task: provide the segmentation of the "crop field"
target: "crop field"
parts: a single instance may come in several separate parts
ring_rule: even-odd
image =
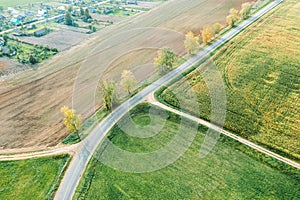
[[[121,64],[124,56],[130,60],[139,60],[143,61],[135,51],[143,55],[150,50],[154,52],[159,48],[167,46],[174,49],[174,51],[182,55],[184,51],[183,41],[185,32],[193,29],[198,33],[204,25],[216,22],[224,23],[229,10],[232,6],[238,8],[243,0],[227,0],[223,1],[215,0],[210,1],[188,0],[183,1],[171,1],[165,2],[159,7],[148,12],[137,16],[133,16],[130,21],[126,20],[106,28],[94,34],[93,37],[67,51],[57,55],[53,59],[45,61],[36,70],[29,70],[23,73],[17,75],[12,79],[0,83],[0,149],[5,149],[37,146],[40,148],[56,145],[68,134],[62,123],[63,117],[59,109],[65,105],[71,107],[72,103],[72,95],[74,88],[74,83],[78,75],[78,70],[81,66],[85,68],[85,73],[82,78],[82,82],[89,86],[91,80],[104,76],[108,78],[115,77],[120,77],[120,74],[111,74],[114,70],[111,64],[117,62]],[[124,65],[123,69],[127,69],[132,70],[136,77],[141,80],[155,71],[151,65],[152,72],[147,74],[143,71],[149,71],[149,63],[147,65],[136,63],[136,65]],[[80,113],[84,119],[93,112],[90,110],[84,110]],[[187,19],[187,23],[176,23],[172,20],[176,17],[178,19]],[[87,99],[82,94],[77,101],[84,105]],[[147,59],[152,62],[156,54],[151,52],[151,58]],[[95,99],[97,100],[101,99],[101,95]],[[189,12],[193,10],[193,17]],[[117,73],[123,70],[118,68]],[[100,107],[101,102],[95,106]],[[95,70],[100,72],[101,76]],[[135,57],[129,58],[130,55]]]
[[[12,199],[25,200],[30,199],[34,200],[47,199],[51,199],[56,189],[59,184],[61,176],[70,157],[66,155],[50,157],[45,158],[31,159],[17,161],[0,161],[0,172],[1,176],[0,183],[0,199]]]
[[[91,162],[80,183],[75,195],[75,199],[254,199],[291,199],[300,197],[300,175],[299,171],[292,169],[281,163],[252,150],[226,137],[222,136],[210,154],[204,158],[200,159],[199,154],[199,150],[203,141],[207,129],[201,126],[198,130],[196,136],[188,150],[176,161],[172,164],[166,167],[153,172],[143,173],[127,173],[116,170],[106,166],[94,158]],[[149,138],[143,139],[130,136],[125,133],[117,126],[112,129],[108,138],[117,146],[124,150],[141,153],[150,152],[160,149],[174,139],[175,135],[179,134],[179,123],[182,119],[178,116],[172,113],[166,113],[168,117],[162,129],[161,124],[165,119],[158,108],[152,107],[147,104],[142,104],[135,108],[131,112],[132,120],[139,126],[150,125],[149,109],[158,111],[151,118],[151,123],[153,127],[150,131],[161,130],[154,136]],[[182,120],[181,132],[188,134],[191,130],[191,122]],[[136,130],[135,134],[153,134],[142,129],[137,130],[125,121],[125,126],[131,126],[126,130]],[[128,162],[120,165],[135,165],[138,163],[132,163]]]
[[[28,43],[40,45],[44,46],[48,46],[51,48],[55,48],[61,51],[64,51],[81,42],[89,36],[84,33],[76,32],[71,30],[63,29],[59,29],[61,30],[56,30],[42,37],[16,37],[19,39]]]
[[[213,59],[222,75],[227,95],[227,109],[225,127],[230,130],[262,145],[269,147],[273,150],[293,158],[299,161],[300,157],[300,103],[299,99],[300,91],[300,31],[299,27],[300,15],[300,2],[295,0],[284,1],[276,10],[264,17],[226,45],[217,52]],[[210,96],[209,89],[205,83],[201,74],[196,70],[186,76],[186,80],[180,80],[161,94],[162,99],[176,107],[180,106],[174,100],[173,96],[179,97],[185,97],[180,100],[185,101],[184,109],[192,113],[196,109],[201,110],[201,117],[208,120],[210,119]],[[189,102],[187,97],[190,92],[195,92],[199,98],[194,102]]]

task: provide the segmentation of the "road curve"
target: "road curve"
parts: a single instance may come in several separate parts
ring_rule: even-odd
[[[55,198],[57,200],[70,200],[73,196],[80,179],[93,154],[105,136],[118,120],[123,116],[130,110],[142,101],[150,94],[161,87],[169,82],[178,76],[183,72],[190,68],[208,56],[211,52],[215,50],[231,39],[239,33],[266,13],[271,10],[283,1],[279,0],[276,0],[265,7],[258,12],[253,16],[242,23],[238,26],[227,33],[222,37],[214,43],[206,48],[195,56],[174,70],[164,76],[147,87],[139,93],[133,97],[122,104],[107,117],[99,123],[89,135],[83,142],[83,146],[79,149],[78,153],[74,156],[56,193]]]

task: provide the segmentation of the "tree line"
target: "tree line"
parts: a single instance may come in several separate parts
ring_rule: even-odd
[[[203,28],[200,32],[201,34],[197,36],[191,31],[187,32],[185,36],[184,45],[187,53],[191,54],[196,51],[200,44],[200,35],[204,44],[208,44],[224,27],[219,23],[215,23],[211,26],[207,26]],[[173,69],[173,68],[177,61],[179,56],[169,48],[162,48],[157,52],[157,56],[154,60],[155,69],[158,74],[162,75]],[[100,86],[102,94],[102,99],[103,105],[107,111],[112,111],[113,105],[117,100],[117,82],[110,80],[105,80],[100,83]],[[71,132],[77,132],[80,128],[82,123],[80,115],[77,115],[75,110],[69,108],[64,106],[61,110],[65,117],[64,119],[64,123],[67,129]],[[226,19],[228,26],[234,27],[239,19],[246,19],[250,16],[250,12],[253,5],[252,3],[245,3],[241,5],[241,10],[239,11],[233,8],[229,10],[229,14]],[[131,71],[127,70],[123,70],[121,74],[121,78],[120,83],[124,91],[131,95],[133,90],[137,85],[136,79],[134,75]],[[80,14],[84,15],[85,13],[82,9]]]
[[[219,34],[222,29],[226,27],[219,23],[215,23],[211,26],[206,26],[201,30],[200,31],[200,35],[196,35],[191,31],[188,32],[185,36],[185,38],[184,45],[187,53],[191,54],[199,47],[201,42],[200,38],[202,39],[202,43],[207,44],[212,41],[212,40],[215,36],[215,35]],[[234,27],[236,24],[240,19],[244,19],[244,20],[250,17],[251,10],[253,6],[253,3],[248,2],[242,4],[240,11],[234,8],[230,8],[229,14],[226,18],[227,25],[230,27]]]

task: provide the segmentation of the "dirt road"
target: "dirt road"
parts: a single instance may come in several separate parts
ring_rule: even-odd
[[[281,156],[262,147],[251,142],[250,141],[238,136],[223,129],[211,123],[196,117],[188,114],[169,107],[155,100],[154,96],[153,98],[153,93],[149,96],[148,101],[154,105],[155,105],[161,108],[177,114],[191,120],[209,128],[217,132],[233,139],[247,146],[260,152],[276,159],[285,163],[298,169],[300,169],[300,164],[287,158]]]

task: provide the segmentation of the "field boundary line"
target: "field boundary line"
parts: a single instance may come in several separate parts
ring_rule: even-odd
[[[82,144],[83,143],[78,143],[76,144],[70,145],[52,149],[40,151],[31,152],[27,152],[14,154],[6,154],[0,155],[0,161],[5,161],[22,160],[34,158],[37,158],[51,156],[65,154],[73,155],[77,153],[77,151]]]

